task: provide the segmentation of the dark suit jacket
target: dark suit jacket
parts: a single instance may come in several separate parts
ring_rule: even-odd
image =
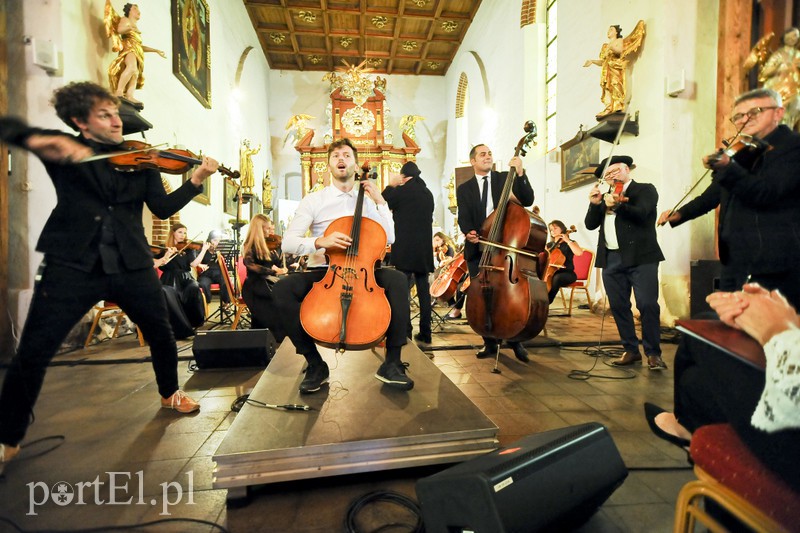
[[[720,211],[718,231],[720,260],[723,264],[744,267],[754,274],[781,272],[799,268],[800,262],[800,159],[800,136],[782,124],[764,139],[773,147],[749,170],[734,162],[713,174],[713,181],[703,193],[678,210],[682,219],[675,226],[703,215],[719,206]]]
[[[458,208],[458,221],[459,227],[464,234],[473,230],[480,231],[486,216],[480,201],[480,184],[474,175],[458,187],[456,192]],[[533,204],[534,194],[527,175],[516,176],[512,189],[513,193],[523,206],[527,207]],[[491,181],[493,208],[497,207],[508,172],[491,171]],[[480,259],[480,252],[479,245],[465,241],[464,256],[470,269],[470,274],[474,276],[477,272],[477,265]]]
[[[620,204],[616,211],[615,226],[623,266],[629,267],[663,261],[664,257],[658,243],[656,233],[657,206],[658,194],[656,188],[651,184],[639,183],[632,180],[625,193],[628,202]],[[595,266],[602,268],[607,264],[607,251],[604,232],[604,220],[606,216],[606,206],[602,202],[600,205],[590,204],[585,219],[585,226],[589,231],[600,227],[600,232]]]
[[[36,249],[51,258],[90,272],[99,255],[99,238],[104,225],[112,231],[118,247],[123,267],[128,270],[153,268],[153,256],[145,236],[142,217],[144,203],[158,218],[167,219],[185,205],[202,189],[187,181],[168,196],[162,184],[160,173],[155,170],[121,172],[110,170],[107,159],[76,165],[63,165],[45,162],[45,166],[56,190],[57,202],[42,231]],[[0,122],[0,139],[20,145],[32,134],[67,135],[59,131],[48,131],[25,127],[18,120],[3,118]],[[76,141],[92,146],[95,152],[114,151],[116,146],[96,144],[78,135]],[[109,173],[114,176],[112,180],[107,179]]]
[[[399,270],[406,272],[425,273],[433,272],[434,268],[432,245],[432,233],[434,202],[433,196],[423,180],[419,177],[414,177],[401,186],[393,187],[387,187],[382,193],[393,213],[395,229],[395,241],[392,245],[391,252],[391,264]]]

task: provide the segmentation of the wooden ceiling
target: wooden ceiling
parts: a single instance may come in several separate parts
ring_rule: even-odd
[[[421,75],[445,75],[450,65],[482,0],[243,0],[271,69],[328,72],[344,65],[342,59],[354,66],[366,60],[366,66],[379,73]]]

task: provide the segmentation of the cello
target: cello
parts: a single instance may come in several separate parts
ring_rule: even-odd
[[[547,262],[546,244],[548,233],[545,221],[510,198],[516,172],[513,165],[509,170],[497,207],[482,224],[480,242],[484,244],[478,273],[468,287],[466,305],[469,325],[478,334],[484,337],[510,341],[523,341],[535,337],[544,327],[547,319],[549,302],[546,286],[542,278]],[[521,138],[516,147],[515,156],[525,155],[526,148],[536,135],[534,122],[528,121],[525,125],[526,135]]]
[[[553,246],[549,250],[549,256],[548,265],[544,277],[548,292],[552,289],[553,276],[561,269],[565,266],[566,258],[557,245],[556,241],[553,241]],[[577,231],[575,226],[573,225],[562,235],[566,236]]]
[[[369,169],[365,163],[361,177],[355,181],[359,188],[354,216],[341,217],[331,222],[324,232],[324,237],[338,231],[349,235],[353,242],[345,249],[327,249],[326,256],[329,267],[323,279],[316,282],[301,304],[300,321],[306,332],[319,344],[339,351],[367,349],[376,345],[382,340],[388,329],[391,317],[391,310],[384,289],[375,282],[375,269],[381,262],[385,254],[387,242],[386,232],[378,222],[363,217],[364,189],[359,182],[368,179]]]
[[[468,274],[468,269],[463,253],[459,253],[443,268],[430,287],[430,295],[442,301],[446,302],[455,296],[459,285]]]

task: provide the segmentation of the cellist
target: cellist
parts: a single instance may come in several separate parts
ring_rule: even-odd
[[[478,245],[481,227],[488,216],[496,207],[501,195],[507,172],[498,172],[491,170],[494,162],[491,150],[484,144],[478,144],[470,150],[470,162],[474,171],[474,176],[460,185],[456,192],[458,207],[458,224],[466,239],[464,250],[464,256],[468,265],[470,277],[478,276],[481,253]],[[522,206],[532,206],[534,199],[534,192],[524,171],[520,157],[513,157],[508,164],[514,167],[516,171],[512,192]],[[499,339],[484,337],[484,347],[476,354],[476,358],[494,357],[500,343]],[[508,342],[518,360],[528,363],[529,359],[527,351],[520,342]]]
[[[350,236],[338,231],[325,236],[325,230],[332,221],[344,216],[352,216],[355,210],[358,190],[355,178],[358,165],[357,148],[348,138],[332,142],[328,148],[328,167],[331,178],[331,184],[321,190],[307,194],[301,201],[283,237],[282,245],[285,253],[308,256],[307,271],[283,278],[273,286],[273,297],[279,308],[286,332],[296,347],[297,353],[305,357],[308,365],[299,389],[302,394],[317,392],[329,379],[329,367],[322,358],[314,341],[303,328],[300,321],[300,307],[304,298],[311,290],[314,283],[322,279],[326,273],[325,249],[347,249],[351,243]],[[407,341],[406,335],[410,316],[407,279],[402,273],[393,269],[378,268],[375,272],[375,280],[385,291],[391,310],[391,318],[386,336],[386,357],[374,377],[391,387],[406,390],[413,389],[414,382],[406,375],[400,352]],[[378,222],[385,231],[388,244],[394,242],[395,233],[392,213],[376,185],[369,180],[359,182],[365,191],[363,216]]]
[[[552,239],[547,248],[551,255],[551,259],[545,279],[547,282],[551,267],[556,269],[550,280],[548,296],[551,305],[560,289],[573,283],[578,279],[574,270],[573,257],[583,255],[583,250],[576,241],[572,240],[564,223],[559,220],[554,220],[549,223],[548,227]],[[558,266],[554,266],[556,254],[559,257]]]

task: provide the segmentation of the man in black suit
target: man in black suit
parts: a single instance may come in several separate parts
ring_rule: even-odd
[[[624,349],[623,355],[611,363],[617,366],[631,365],[642,360],[631,310],[630,298],[632,289],[641,318],[642,330],[642,342],[650,370],[664,370],[666,366],[661,357],[660,340],[660,307],[658,303],[659,284],[658,279],[658,263],[664,259],[656,237],[655,224],[658,193],[653,185],[633,181],[629,175],[633,165],[633,158],[623,155],[605,159],[594,172],[599,179],[605,169],[603,178],[611,187],[614,192],[603,194],[597,184],[590,190],[590,203],[584,223],[589,230],[600,228],[595,266],[603,269],[603,280],[610,305]],[[617,187],[621,187],[621,192],[617,193]]]
[[[430,248],[433,221],[434,197],[420,176],[420,171],[416,163],[409,161],[403,165],[399,174],[393,175],[382,194],[393,214],[395,230],[395,241],[392,245],[391,264],[408,277],[409,289],[416,283],[420,312],[419,319],[419,333],[414,335],[414,339],[425,344],[431,344],[431,298],[428,275],[434,271],[433,257]],[[412,327],[409,320],[407,336],[411,337]]]
[[[495,208],[500,198],[508,172],[493,172],[492,167],[494,163],[491,150],[484,143],[473,147],[470,152],[470,162],[476,175],[460,185],[456,191],[458,210],[458,221],[460,229],[465,235],[464,257],[467,262],[471,278],[478,275],[481,252],[478,244],[481,226],[487,217]],[[514,157],[508,164],[516,169],[516,176],[512,188],[512,193],[523,206],[531,206],[534,200],[534,193],[522,166],[520,157]],[[484,346],[476,355],[477,359],[494,356],[499,348],[499,343],[503,340],[483,337]],[[519,361],[529,362],[528,352],[520,342],[508,342]]]
[[[118,151],[123,140],[118,100],[103,87],[89,82],[75,82],[55,91],[52,102],[59,117],[80,134],[74,137],[60,132],[29,127],[16,118],[0,117],[0,140],[32,151],[42,160],[56,190],[57,202],[40,236],[36,249],[45,255],[41,279],[37,281],[17,352],[10,364],[0,396],[0,468],[17,453],[33,414],[34,405],[40,391],[48,364],[71,329],[96,302],[107,299],[116,302],[140,328],[149,344],[162,407],[188,413],[198,410],[199,405],[178,388],[177,349],[160,284],[154,268],[153,257],[142,226],[142,210],[145,203],[155,215],[166,220],[202,191],[202,182],[217,170],[218,162],[206,157],[182,186],[168,196],[157,170],[116,171],[106,159],[81,163],[86,157]]]
[[[720,289],[724,291],[738,291],[746,281],[757,282],[767,289],[779,289],[795,308],[800,309],[800,277],[797,273],[800,262],[800,210],[797,205],[800,194],[800,136],[780,123],[785,114],[780,95],[771,89],[757,89],[742,94],[736,99],[732,120],[741,133],[765,141],[771,148],[749,162],[746,157],[730,157],[725,153],[704,157],[704,165],[713,170],[711,183],[702,194],[673,213],[665,210],[659,218],[659,225],[669,221],[671,226],[679,225],[720,207],[718,227],[720,261],[722,265]],[[743,150],[741,156],[748,156],[747,150]]]

